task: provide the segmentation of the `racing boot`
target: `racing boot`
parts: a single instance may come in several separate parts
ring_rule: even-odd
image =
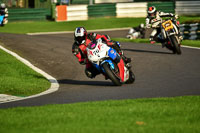
[[[157,42],[153,39],[152,35],[149,39],[149,40],[151,44],[155,44]]]
[[[90,71],[86,69],[85,68],[85,73],[87,77],[93,79],[91,78],[95,78],[94,77],[91,71]]]
[[[132,68],[131,63],[127,63],[126,66],[130,71],[131,69],[130,70],[131,66]]]
[[[123,55],[121,55],[121,56],[124,61],[127,68],[130,69],[131,67],[131,58],[129,58]]]
[[[155,41],[150,41],[151,44],[155,44],[157,42]]]

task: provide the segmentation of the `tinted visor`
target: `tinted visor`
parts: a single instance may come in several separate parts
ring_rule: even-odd
[[[149,15],[152,16],[152,17],[156,15],[153,13]]]
[[[77,40],[75,41],[79,41],[77,42],[81,44],[84,43],[85,37],[84,36],[82,37],[78,37],[74,38]]]

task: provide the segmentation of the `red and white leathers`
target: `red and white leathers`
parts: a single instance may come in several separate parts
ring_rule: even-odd
[[[114,44],[107,35],[102,35],[94,33],[91,33],[87,35],[87,38],[85,42],[81,44],[77,43],[79,42],[74,42],[73,46],[72,47],[72,52],[78,59],[80,64],[84,63],[82,64],[84,64],[87,58],[87,53],[86,49],[88,45],[91,41],[96,40],[100,38],[104,41],[106,42],[106,44],[112,47]]]

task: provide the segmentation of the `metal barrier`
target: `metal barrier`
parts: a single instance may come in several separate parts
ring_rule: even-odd
[[[176,1],[176,7],[175,11],[176,9],[176,14],[183,15],[191,15],[189,16],[194,15],[200,15],[200,1]]]
[[[157,10],[170,13],[174,13],[175,11],[175,3],[173,2],[148,2],[148,7],[153,6],[155,6]]]
[[[89,4],[89,0],[71,0],[71,4]]]
[[[200,39],[200,24],[198,23],[194,24],[181,24],[180,26],[180,30],[181,34],[183,37],[183,39],[195,40]]]
[[[147,10],[146,12],[147,7],[147,3],[146,2],[143,2],[139,3],[117,3],[116,6],[116,10],[117,16],[118,18],[125,17],[146,17],[147,15]]]
[[[133,2],[135,0],[96,0],[94,1],[96,5],[97,2],[97,4],[102,3],[116,3],[129,2]]]
[[[71,5],[73,6],[68,6],[67,9],[67,21],[80,20],[87,20],[88,18],[88,12],[87,5],[75,5],[77,6],[73,5],[75,6]]]
[[[88,8],[88,16],[91,17],[99,17],[112,16],[116,16],[116,4],[98,4],[96,5],[89,5]]]
[[[50,18],[51,14],[51,10],[49,9],[43,9],[45,8],[37,9],[31,9],[27,8],[27,9],[20,8],[18,9],[9,9],[8,8],[9,14],[8,20],[11,21],[16,21],[31,20],[46,20],[49,15]]]
[[[181,12],[185,15],[200,14],[200,1],[176,1],[176,3],[172,2],[142,2],[120,3],[99,4],[87,5],[68,5],[67,8],[67,14],[68,21],[75,20],[86,20],[90,17],[103,17],[107,16],[120,17],[146,17],[147,15],[147,8],[150,6],[156,6],[157,10],[162,10],[160,11],[174,13],[175,11],[175,3],[176,5],[176,13],[182,16]],[[52,11],[53,13],[51,15],[51,9],[39,9],[35,8],[21,9],[23,8],[14,9],[10,8],[9,11],[9,18],[8,16],[9,21],[24,20],[44,20],[48,17],[46,16],[51,16],[55,18],[55,6],[56,5],[52,6]],[[75,3],[79,3],[84,4],[89,2],[89,0],[71,0],[72,4]],[[118,0],[95,0],[98,2],[115,2]],[[122,1],[132,1],[130,0],[119,0]]]

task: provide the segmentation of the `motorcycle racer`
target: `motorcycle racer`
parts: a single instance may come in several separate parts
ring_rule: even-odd
[[[3,20],[3,24],[7,24],[8,22],[8,18],[7,20],[8,14],[8,9],[7,9],[5,4],[3,3],[1,3],[0,6],[0,15],[2,15],[0,16],[5,15],[4,22]]]
[[[123,58],[126,64],[131,62],[131,59],[124,56],[122,50],[120,48],[120,44],[117,42],[111,41],[109,36],[107,35],[103,35],[95,33],[87,33],[86,29],[83,27],[77,27],[75,30],[74,35],[74,39],[75,41],[73,45],[72,46],[72,53],[77,57],[80,64],[85,65],[86,65],[85,72],[85,73],[89,78],[93,78],[97,75],[99,74],[99,73],[93,65],[88,61],[87,57],[87,53],[86,49],[87,47],[90,43],[91,42],[100,38],[109,46],[115,49]]]
[[[136,27],[132,27],[129,31],[127,37],[128,38],[130,39],[143,38],[145,37],[145,27],[143,23],[140,24],[140,25]]]
[[[151,6],[153,7],[149,7],[148,10],[148,14],[146,18],[146,28],[152,28],[153,30],[151,34],[150,35],[150,41],[152,44],[156,42],[161,42],[163,45],[163,40],[157,36],[160,34],[161,30],[160,26],[162,18],[163,17],[174,17],[176,20],[178,17],[179,16],[171,13],[166,13],[159,11],[157,11],[155,6]],[[182,36],[180,34],[179,36],[180,40],[182,40]],[[178,28],[179,30],[179,25],[176,23],[175,23]]]

